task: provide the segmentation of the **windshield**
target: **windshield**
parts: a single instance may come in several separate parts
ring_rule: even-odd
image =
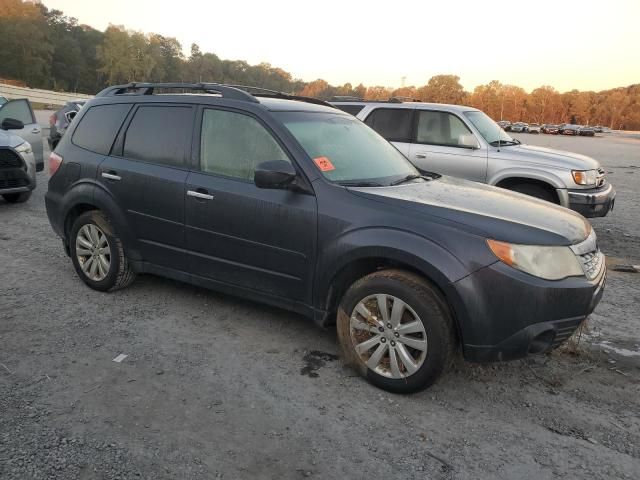
[[[420,173],[411,164],[397,149],[374,131],[359,120],[342,114],[297,112],[277,112],[273,113],[293,135],[326,178],[336,183],[353,185],[364,184],[372,186],[386,186],[412,176],[419,177]]]
[[[499,144],[504,145],[512,145],[518,143],[511,137],[497,124],[483,112],[479,111],[467,111],[464,114],[471,122],[489,144],[495,146]]]

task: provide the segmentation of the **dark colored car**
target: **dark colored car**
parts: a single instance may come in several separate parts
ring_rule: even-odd
[[[547,134],[558,134],[559,130],[559,126],[554,124],[544,124],[541,128],[541,132]]]
[[[578,133],[581,136],[591,136],[591,137],[595,136],[596,131],[593,127],[587,126],[583,126],[579,128]]]
[[[502,129],[508,132],[509,131],[511,131],[511,122],[506,120],[503,120],[496,122]]]
[[[573,135],[575,136],[579,134],[579,129],[581,128],[577,125],[569,124],[565,124],[558,128],[559,129],[558,133],[564,135]]]
[[[50,158],[51,175],[46,200],[47,215],[81,279],[94,290],[109,291],[128,286],[137,274],[152,273],[299,312],[322,325],[337,323],[338,338],[347,362],[374,384],[389,391],[412,392],[433,384],[460,346],[466,359],[473,361],[509,360],[555,348],[571,335],[601,300],[607,270],[591,226],[581,215],[561,207],[506,190],[416,170],[401,153],[363,122],[321,101],[214,84],[135,84],[108,88],[83,108]],[[193,90],[197,95],[154,94],[158,88]]]
[[[71,122],[86,102],[79,99],[78,101],[68,102],[60,109],[52,114],[49,118],[50,131],[47,139],[50,149],[54,150]]]

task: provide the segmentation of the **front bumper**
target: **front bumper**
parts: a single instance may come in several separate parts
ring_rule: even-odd
[[[532,276],[501,263],[497,262],[478,271],[455,283],[454,287],[460,303],[454,306],[460,329],[465,360],[476,362],[502,361],[522,358],[530,354],[543,352],[558,346],[572,335],[582,322],[595,308],[602,297],[606,276],[604,261],[600,272],[592,281],[584,277],[572,277],[557,281],[549,281]]]
[[[605,184],[605,186],[596,189],[580,190],[568,190],[569,204],[569,208],[589,218],[606,216],[614,208],[616,192],[611,184]]]

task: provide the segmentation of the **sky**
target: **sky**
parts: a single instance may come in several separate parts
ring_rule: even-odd
[[[528,91],[545,84],[561,90],[601,90],[640,82],[640,0],[466,0],[390,0],[253,1],[184,0],[180,2],[143,0],[43,0],[46,7],[58,9],[99,30],[104,30],[110,24],[123,25],[129,29],[178,38],[187,54],[192,43],[197,43],[203,52],[213,52],[223,59],[247,61],[252,64],[263,62],[282,68],[306,82],[321,78],[336,86],[346,83],[397,87],[405,85],[424,85],[432,75],[456,73],[467,90],[494,80],[523,87]]]

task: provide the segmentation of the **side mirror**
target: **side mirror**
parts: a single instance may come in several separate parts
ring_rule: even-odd
[[[473,149],[478,149],[481,147],[474,134],[461,134],[458,138],[458,145],[461,147]]]
[[[297,178],[297,173],[293,166],[290,162],[282,160],[262,162],[257,166],[254,175],[254,182],[257,187],[268,189],[283,189],[288,187]]]
[[[20,130],[24,128],[24,124],[20,121],[12,118],[5,118],[0,126],[1,130]]]

